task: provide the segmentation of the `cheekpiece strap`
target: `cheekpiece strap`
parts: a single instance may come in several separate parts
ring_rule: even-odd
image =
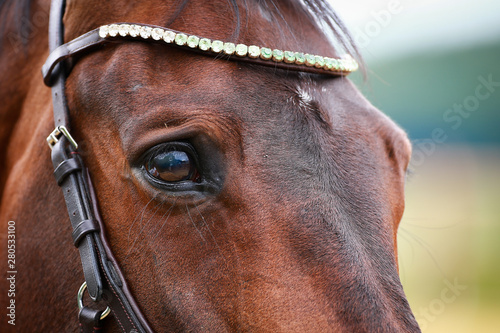
[[[78,145],[70,133],[69,114],[65,97],[65,84],[67,73],[63,60],[96,44],[101,43],[103,39],[98,35],[98,31],[91,32],[67,44],[63,44],[64,28],[62,18],[65,7],[65,0],[53,0],[51,6],[49,28],[49,48],[51,53],[43,70],[44,76],[44,82],[51,86],[55,127],[54,131],[46,138],[51,150],[51,156],[54,169],[54,175],[63,193],[72,229],[72,238],[79,251],[87,290],[90,297],[95,301],[104,300],[108,305],[115,318],[124,332],[152,332],[148,324],[127,288],[123,275],[119,274],[119,268],[115,260],[110,261],[109,255],[106,251],[109,247],[101,234],[102,224],[95,219],[98,214],[96,201],[88,174],[83,162],[78,153]],[[100,331],[102,318],[97,311],[84,307],[80,313],[79,317],[81,329],[85,332]],[[111,261],[115,266],[110,266]]]

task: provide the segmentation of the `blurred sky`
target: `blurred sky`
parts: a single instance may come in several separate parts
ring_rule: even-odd
[[[366,0],[345,1],[335,0],[329,0],[333,7],[348,26],[360,45],[364,56],[369,61],[371,57],[399,57],[400,55],[439,48],[441,50],[457,47],[479,45],[495,39],[500,41],[500,1],[491,0]],[[392,12],[389,17],[383,14],[390,13],[392,7]]]
[[[329,0],[334,8],[347,25],[361,52],[368,73],[367,80],[357,72],[349,77],[373,104],[387,114],[407,131],[412,139],[428,138],[435,128],[443,128],[447,130],[448,142],[488,142],[500,144],[500,135],[497,125],[500,121],[500,90],[495,87],[495,91],[484,100],[477,100],[473,115],[461,115],[464,124],[457,130],[450,128],[449,112],[458,112],[455,106],[477,99],[474,94],[479,83],[478,78],[490,78],[495,82],[500,82],[500,68],[497,63],[500,58],[500,1],[490,0],[355,0],[351,1]]]

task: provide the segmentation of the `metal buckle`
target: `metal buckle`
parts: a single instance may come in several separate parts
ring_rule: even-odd
[[[77,303],[80,310],[83,308],[83,300],[82,302],[84,292],[87,287],[87,283],[85,282],[84,281],[80,288],[77,295]],[[102,313],[100,317],[100,320],[102,320],[107,317],[110,313],[111,309],[110,311],[109,305]]]
[[[75,150],[78,149],[78,145],[76,141],[73,138],[65,126],[57,126],[53,131],[46,139],[49,146],[52,149],[57,142],[58,142],[63,135],[67,138],[70,143],[75,149]]]

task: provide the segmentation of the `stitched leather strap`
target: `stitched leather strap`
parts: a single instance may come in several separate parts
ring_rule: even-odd
[[[51,52],[45,63],[42,67],[42,74],[44,78],[44,82],[47,86],[51,86],[57,76],[56,67],[60,62],[81,52],[86,50],[91,47],[101,44],[106,41],[99,36],[97,28],[65,44],[63,44],[51,51]]]
[[[54,175],[63,193],[73,231],[72,236],[79,251],[88,292],[91,298],[95,301],[102,299],[107,303],[123,332],[152,332],[140,311],[126,285],[125,280],[118,266],[104,237],[99,231],[105,227],[94,218],[98,215],[95,194],[90,191],[90,178],[80,157],[65,135],[60,137],[51,144],[52,152],[51,156],[54,169]],[[65,97],[65,84],[66,74],[64,65],[61,61],[68,55],[72,55],[88,47],[74,43],[68,46],[60,47],[63,43],[63,27],[62,18],[65,6],[65,0],[53,0],[51,8],[49,27],[49,47],[52,53],[47,62],[51,65],[43,71],[50,72],[49,79],[52,89],[54,120],[56,127],[63,126],[70,131],[69,113]],[[80,312],[79,317],[82,332],[91,332],[100,330],[99,312],[84,307]]]
[[[72,235],[73,241],[76,247],[78,247],[80,240],[86,235],[92,232],[99,231],[99,227],[96,222],[96,221],[92,219],[88,219],[80,222],[77,227],[73,230]]]
[[[51,85],[55,126],[57,127],[63,125],[70,129],[69,125],[67,107],[65,97],[65,71],[61,62],[53,65],[52,71],[55,78]],[[49,49],[52,53],[59,45],[63,44],[63,38],[64,32],[62,22],[62,17],[64,12],[65,2],[64,0],[54,0],[51,4],[49,23]]]
[[[95,219],[98,223],[101,230],[99,234],[94,235],[99,238],[96,242],[99,250],[101,261],[101,266],[104,273],[105,279],[109,286],[103,296],[103,298],[108,304],[116,318],[122,327],[125,327],[127,333],[135,328],[138,332],[144,332],[153,333],[152,329],[148,325],[147,321],[136,302],[127,284],[124,276],[120,269],[118,262],[114,256],[111,248],[107,240],[104,224],[100,216],[98,207],[98,203],[90,176],[87,172],[87,182],[89,187],[89,193],[95,214]],[[140,328],[136,328],[138,325]]]
[[[54,172],[54,175],[57,181],[58,185],[60,185],[67,175],[76,171],[81,170],[82,166],[79,164],[77,159],[71,158],[72,159],[63,160],[57,167]]]
[[[102,324],[100,318],[102,311],[96,310],[91,309],[87,307],[83,307],[80,311],[78,316],[80,324],[80,333],[94,333],[101,332]]]
[[[70,219],[73,229],[76,229],[78,225],[81,221],[89,219],[91,214],[89,205],[85,201],[85,188],[81,182],[81,168],[82,164],[77,155],[69,158],[71,151],[67,139],[63,136],[52,148],[52,152],[51,156],[55,175],[59,185],[62,189]],[[95,243],[90,235],[87,235],[80,240],[78,246],[85,278],[89,294],[93,300],[99,300],[102,293],[102,284],[99,270],[97,254],[95,248]],[[64,69],[61,64],[57,64],[54,68],[54,72],[58,74],[52,88],[54,119],[56,127],[62,125],[69,129],[68,114],[65,97],[65,78]],[[50,15],[49,28],[49,49],[52,51],[63,43],[63,34],[62,17],[64,10],[65,0],[56,0],[52,2]]]
[[[86,197],[86,188],[82,181],[81,168],[68,174],[60,181],[59,185],[62,189],[66,204],[70,221],[74,231],[77,229],[81,221],[92,219],[92,215],[91,208]],[[99,300],[102,293],[102,283],[99,269],[98,258],[94,239],[88,233],[79,239],[78,247],[89,294],[93,300]],[[69,160],[66,149],[70,149],[66,138],[62,137],[52,148],[52,159],[55,170],[57,170],[59,166]],[[79,156],[75,155],[71,158],[79,159]],[[81,165],[81,161],[76,163]]]

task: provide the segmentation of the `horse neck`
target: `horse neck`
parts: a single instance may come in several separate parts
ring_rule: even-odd
[[[0,15],[5,19],[0,29],[1,36],[0,41],[0,72],[2,76],[0,83],[0,140],[1,144],[0,149],[0,197],[3,192],[4,186],[14,162],[25,149],[30,142],[25,135],[20,135],[24,127],[23,123],[28,123],[30,119],[39,121],[47,111],[47,107],[42,107],[40,101],[50,100],[50,90],[43,86],[40,69],[48,54],[47,37],[50,1],[43,0],[27,1],[24,5],[14,2],[6,2],[0,9]],[[46,96],[40,99],[41,95]]]

